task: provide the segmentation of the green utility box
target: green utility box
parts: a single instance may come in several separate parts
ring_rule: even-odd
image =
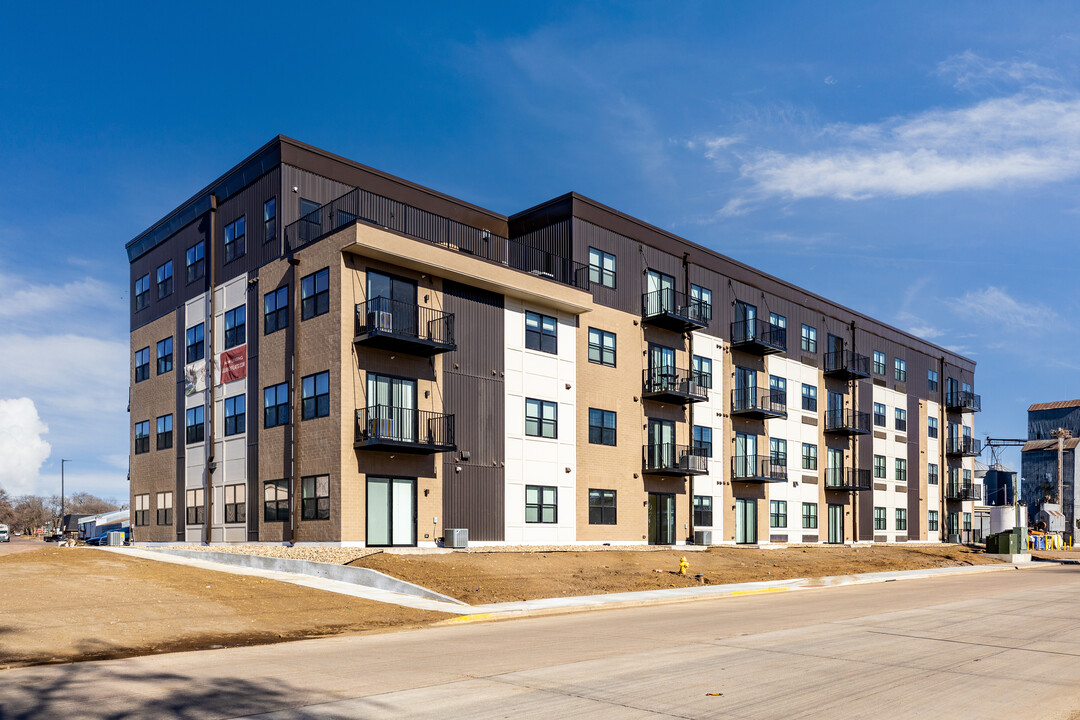
[[[988,536],[986,540],[986,548],[988,553],[995,554],[1021,554],[1027,552],[1026,530],[1022,528],[1015,528],[1012,530]]]

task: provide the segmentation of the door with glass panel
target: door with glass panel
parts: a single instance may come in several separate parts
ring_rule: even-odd
[[[675,280],[672,276],[652,270],[648,270],[647,275],[646,315],[654,315],[666,311],[671,311],[675,309]]]
[[[735,398],[734,405],[736,410],[745,410],[755,407],[756,401],[756,380],[757,374],[755,370],[740,367],[736,367],[735,374]]]
[[[416,442],[418,437],[418,413],[416,407],[417,384],[415,380],[368,373],[368,432],[371,436],[402,442]]]
[[[757,435],[745,433],[736,433],[735,442],[735,477],[740,478],[747,478],[756,476],[757,450]]]
[[[375,271],[368,271],[367,278],[368,317],[367,322],[370,329],[412,336],[418,336],[418,327],[417,286],[414,282]]]
[[[661,545],[675,545],[675,495],[664,493],[649,493],[648,504],[648,536],[650,544]]]
[[[756,317],[757,311],[756,306],[751,305],[741,301],[737,301],[735,305],[735,320],[736,324],[734,334],[732,341],[750,341],[756,339]]]
[[[650,419],[648,426],[649,454],[649,466],[655,468],[675,468],[675,422],[668,420]]]
[[[736,543],[741,544],[752,544],[757,543],[757,499],[746,499],[738,498],[736,502]]]
[[[829,504],[828,509],[828,543],[844,543],[844,506],[839,504]]]
[[[827,456],[827,472],[826,487],[842,487],[844,483],[843,451],[839,449],[829,448]]]
[[[661,345],[649,344],[649,361],[650,383],[652,391],[677,390],[677,383],[675,363],[675,350]]]
[[[367,479],[367,538],[366,542],[368,546],[416,546],[416,478],[374,477],[370,475]]]

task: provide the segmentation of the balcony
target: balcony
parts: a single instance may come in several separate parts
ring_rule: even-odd
[[[783,459],[769,456],[747,455],[736,455],[732,460],[732,482],[755,483],[759,484],[770,483],[787,482],[788,478],[786,463]]]
[[[947,438],[945,455],[959,457],[975,457],[981,455],[981,441],[972,437],[964,436],[954,436]]]
[[[963,501],[968,500],[981,501],[981,486],[973,483],[950,482],[946,484],[946,499]]]
[[[786,403],[786,393],[782,391],[776,391],[766,388],[752,388],[736,389],[732,391],[732,415],[761,420],[772,418],[783,418],[787,416]]]
[[[841,491],[867,491],[873,488],[870,469],[842,468],[826,468],[825,489]]]
[[[730,324],[732,347],[745,352],[762,356],[786,351],[786,328],[777,326],[758,318],[751,320],[737,321]]]
[[[406,354],[428,357],[457,349],[454,332],[454,314],[419,305],[378,297],[356,305],[355,332],[354,342],[358,345],[400,352]]]
[[[685,477],[685,476],[706,474],[708,470],[708,459],[701,450],[685,445],[679,445],[672,443],[655,443],[644,446],[645,463],[644,468],[645,473],[656,475]]]
[[[711,306],[707,303],[670,289],[663,289],[642,294],[642,323],[678,332],[706,328],[711,318]]]
[[[871,429],[870,422],[870,414],[849,409],[840,408],[826,411],[824,432],[837,435],[852,436],[869,434]]]
[[[684,369],[678,369],[662,367],[643,371],[643,398],[658,402],[685,405],[708,400],[708,391],[706,386],[702,384],[700,374]]]
[[[870,357],[848,350],[843,350],[834,352],[826,353],[824,357],[824,376],[844,380],[865,379],[870,377]]]
[[[354,447],[359,449],[400,452],[410,454],[430,454],[456,450],[454,416],[428,411],[383,405],[377,405],[356,410],[356,421]]]
[[[946,406],[948,411],[965,413],[970,412],[981,412],[981,396],[972,392],[966,391],[955,391],[947,394],[946,401]]]

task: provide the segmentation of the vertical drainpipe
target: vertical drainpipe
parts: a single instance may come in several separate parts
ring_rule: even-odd
[[[212,544],[213,510],[213,476],[216,466],[214,451],[215,381],[214,366],[216,358],[215,351],[216,281],[216,240],[217,196],[211,193],[210,199],[209,248],[209,315],[205,324],[206,329],[204,337],[208,351],[207,407],[203,410],[209,427],[205,439],[206,465],[206,485],[204,531],[204,543]]]
[[[852,489],[852,531],[853,543],[859,541],[858,530],[858,501],[859,491]],[[857,393],[858,383],[857,378],[851,377],[850,382],[852,402],[851,404],[852,420],[856,420],[856,414],[858,406],[858,398]],[[853,434],[851,438],[852,446],[852,461],[853,479],[857,478],[859,466],[858,459],[858,436]],[[855,323],[853,319],[850,324],[851,338],[851,346],[849,352],[853,362],[856,349],[855,341],[856,335]],[[843,362],[843,358],[839,359]]]
[[[286,330],[286,351],[287,373],[290,396],[290,413],[288,429],[288,466],[286,475],[289,479],[288,495],[289,513],[289,523],[287,529],[287,537],[282,538],[291,543],[295,542],[298,488],[296,473],[296,460],[297,430],[300,413],[300,388],[296,387],[295,364],[296,327],[298,319],[297,309],[300,296],[300,289],[296,282],[296,268],[300,262],[289,250],[287,258],[288,267],[287,276],[290,290],[289,313],[289,324]]]
[[[688,540],[695,538],[695,530],[693,514],[694,508],[694,476],[690,474],[687,478],[688,492]],[[689,253],[684,253],[682,258],[684,274],[684,287],[688,301],[690,294],[689,261]],[[688,357],[688,372],[692,381],[693,377],[693,329],[687,331]],[[689,403],[689,429],[688,444],[692,450],[693,440],[694,414],[695,416],[694,403]]]

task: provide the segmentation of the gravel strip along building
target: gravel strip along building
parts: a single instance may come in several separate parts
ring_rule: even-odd
[[[452,530],[466,529],[472,545],[727,544],[959,541],[969,532],[977,487],[971,476],[980,445],[973,437],[975,362],[572,192],[506,217],[279,135],[126,245],[131,269],[131,501],[135,542],[320,543],[365,546],[433,546]]]

